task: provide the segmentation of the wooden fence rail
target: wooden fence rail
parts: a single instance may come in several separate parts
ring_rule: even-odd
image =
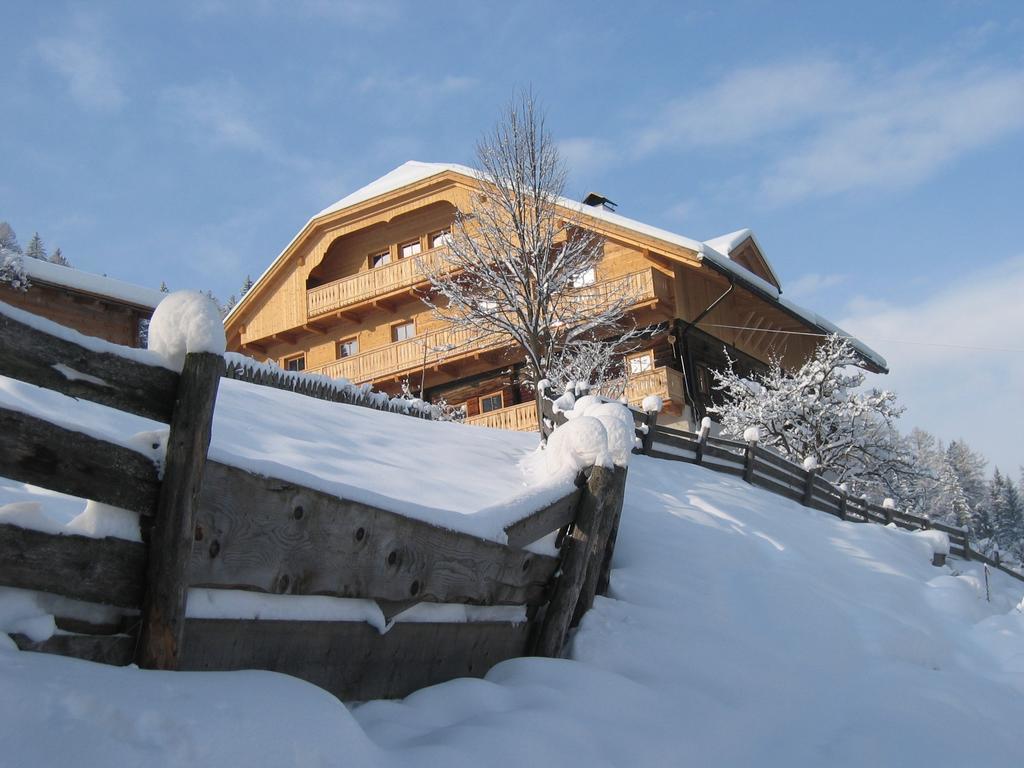
[[[113,618],[97,624],[57,615],[62,633],[40,642],[15,634],[18,647],[111,663],[186,670],[268,669],[303,677],[348,700],[403,696],[420,687],[464,675],[481,676],[498,661],[532,652],[560,653],[569,630],[603,587],[622,502],[626,473],[594,468],[572,492],[507,527],[505,545],[442,528],[382,509],[206,459],[218,383],[226,372],[223,357],[206,354],[188,354],[182,374],[126,356],[126,350],[85,337],[0,304],[0,374],[169,424],[168,444],[161,468],[146,454],[26,413],[0,408],[0,476],[139,512],[144,542],[51,533],[0,523],[0,586],[37,590],[107,607]],[[291,596],[316,595],[376,601],[386,621],[419,602],[523,606],[526,620],[394,623],[383,635],[365,622],[188,618],[188,588],[231,589]],[[559,556],[529,552],[523,547],[558,531]],[[236,377],[285,388],[280,380],[236,373]],[[566,578],[569,554],[576,579]]]
[[[812,508],[850,521],[889,524],[908,530],[934,529],[947,534],[950,542],[950,554],[965,559],[978,560],[1024,582],[1023,575],[971,548],[967,532],[959,528],[850,496],[843,490],[819,476],[815,470],[808,470],[756,444],[709,436],[707,432],[695,433],[655,425],[641,452],[655,458],[692,463],[720,472],[739,477],[754,485]],[[941,564],[943,558],[937,556],[936,563]],[[643,415],[634,413],[638,419]]]

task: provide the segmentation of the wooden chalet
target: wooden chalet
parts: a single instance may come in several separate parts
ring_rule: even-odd
[[[30,284],[27,291],[16,290],[5,284],[0,284],[0,301],[74,329],[86,335],[101,338],[116,344],[133,347],[140,346],[140,326],[151,317],[155,308],[165,295],[159,291],[25,256],[22,262]]]
[[[452,330],[436,319],[417,296],[428,284],[422,265],[444,258],[446,237],[457,209],[467,209],[472,195],[481,193],[475,171],[458,165],[409,162],[312,217],[225,319],[229,349],[278,362],[284,368],[347,378],[395,394],[404,379],[427,399],[464,405],[469,423],[512,429],[535,429],[534,400],[522,377],[522,360],[506,340],[482,340],[472,332]],[[781,284],[752,232],[743,230],[703,243],[615,214],[607,198],[591,194],[584,204],[563,198],[561,203],[582,224],[604,237],[604,256],[591,280],[608,284],[627,282],[636,300],[632,313],[638,325],[655,327],[650,339],[625,361],[626,397],[636,406],[648,395],[659,394],[666,404],[662,421],[696,423],[713,399],[709,370],[722,366],[726,352],[746,370],[760,372],[775,355],[788,367],[801,364],[824,335],[838,330],[826,320],[782,298]],[[886,361],[864,345],[854,342],[868,370],[886,371]]]

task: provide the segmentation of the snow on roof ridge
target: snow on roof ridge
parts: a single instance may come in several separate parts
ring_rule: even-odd
[[[724,255],[729,256],[732,251],[745,240],[753,236],[753,231],[749,228],[741,228],[741,229],[718,236],[704,241],[705,244]]]
[[[165,296],[162,292],[113,278],[34,258],[24,257],[22,261],[25,270],[31,279],[121,301],[153,310]]]

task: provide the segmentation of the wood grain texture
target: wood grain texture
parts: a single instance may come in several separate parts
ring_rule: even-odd
[[[136,451],[58,426],[42,419],[0,407],[0,476],[148,515],[154,513],[159,486],[156,467],[152,461]]]
[[[371,506],[210,461],[202,493],[189,572],[190,585],[242,589],[281,594],[311,594],[377,599],[398,602],[409,600],[485,604],[538,604],[544,602],[546,585],[557,566],[557,558],[524,552],[463,533],[451,531]]]
[[[163,367],[146,365],[112,353],[95,352],[75,343],[54,336],[0,313],[0,374],[17,379],[76,398],[85,399],[165,423],[169,423],[178,377],[176,373]],[[65,375],[57,366],[64,366],[70,375]]]
[[[193,541],[194,525],[206,464],[218,387],[225,365],[223,356],[211,353],[188,353],[185,360],[174,405],[165,458],[165,468],[154,523],[151,529],[146,591],[137,661],[141,667],[153,669],[176,669],[184,628],[188,563]]]
[[[585,583],[588,563],[595,555],[601,520],[602,505],[600,500],[593,492],[595,481],[601,487],[610,482],[614,472],[600,467],[594,467],[580,500],[574,525],[563,541],[560,573],[556,582],[538,634],[534,651],[536,655],[554,658],[560,656]]]
[[[509,547],[519,548],[536,541],[553,531],[563,527],[573,520],[581,492],[577,490],[546,507],[505,528]]]
[[[598,574],[593,588],[593,594],[606,595],[610,585],[611,564],[614,554],[622,513],[628,468],[616,467],[611,489],[604,501],[606,506],[609,520],[607,533],[603,533],[603,542],[599,544],[597,557],[588,568],[587,578],[581,596],[588,601],[587,611],[593,602],[593,595],[587,596],[590,591],[591,578],[590,567]]]
[[[131,664],[136,643],[136,636],[125,634],[107,635],[57,634],[44,641],[36,642],[21,634],[10,635],[18,647],[24,651],[31,651],[65,656],[118,666]]]
[[[0,523],[0,585],[48,592],[80,600],[124,607],[138,607],[142,601],[145,580],[146,550],[144,544],[113,538],[94,539],[76,535],[56,535]]]
[[[530,627],[529,623],[473,622],[454,624],[428,623],[397,623],[383,636],[365,623],[349,622],[206,620],[190,619],[187,623],[181,669],[199,671],[216,670],[261,669],[284,673],[306,680],[347,701],[403,697],[420,688],[460,677],[481,677],[498,662],[524,655]]]

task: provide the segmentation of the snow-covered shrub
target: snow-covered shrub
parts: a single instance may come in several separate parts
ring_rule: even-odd
[[[761,443],[798,463],[812,457],[824,475],[835,482],[848,482],[856,493],[867,492],[879,497],[892,494],[906,478],[918,472],[908,457],[904,442],[894,425],[903,410],[892,391],[863,390],[864,374],[858,369],[849,374],[846,369],[859,363],[859,359],[847,340],[834,335],[824,341],[798,370],[790,372],[783,369],[779,360],[774,360],[766,374],[753,381],[740,377],[729,360],[725,371],[714,371],[715,387],[723,396],[723,403],[710,409],[720,417],[724,434],[739,436],[753,428],[759,428]]]
[[[4,284],[17,291],[26,292],[30,286],[30,281],[24,268],[22,255],[10,249],[2,248],[0,252],[0,284]]]
[[[225,333],[218,307],[208,296],[196,291],[178,291],[167,295],[156,308],[150,321],[148,341],[148,348],[161,356],[169,367],[181,371],[187,353],[204,352],[223,354],[226,349]]]

